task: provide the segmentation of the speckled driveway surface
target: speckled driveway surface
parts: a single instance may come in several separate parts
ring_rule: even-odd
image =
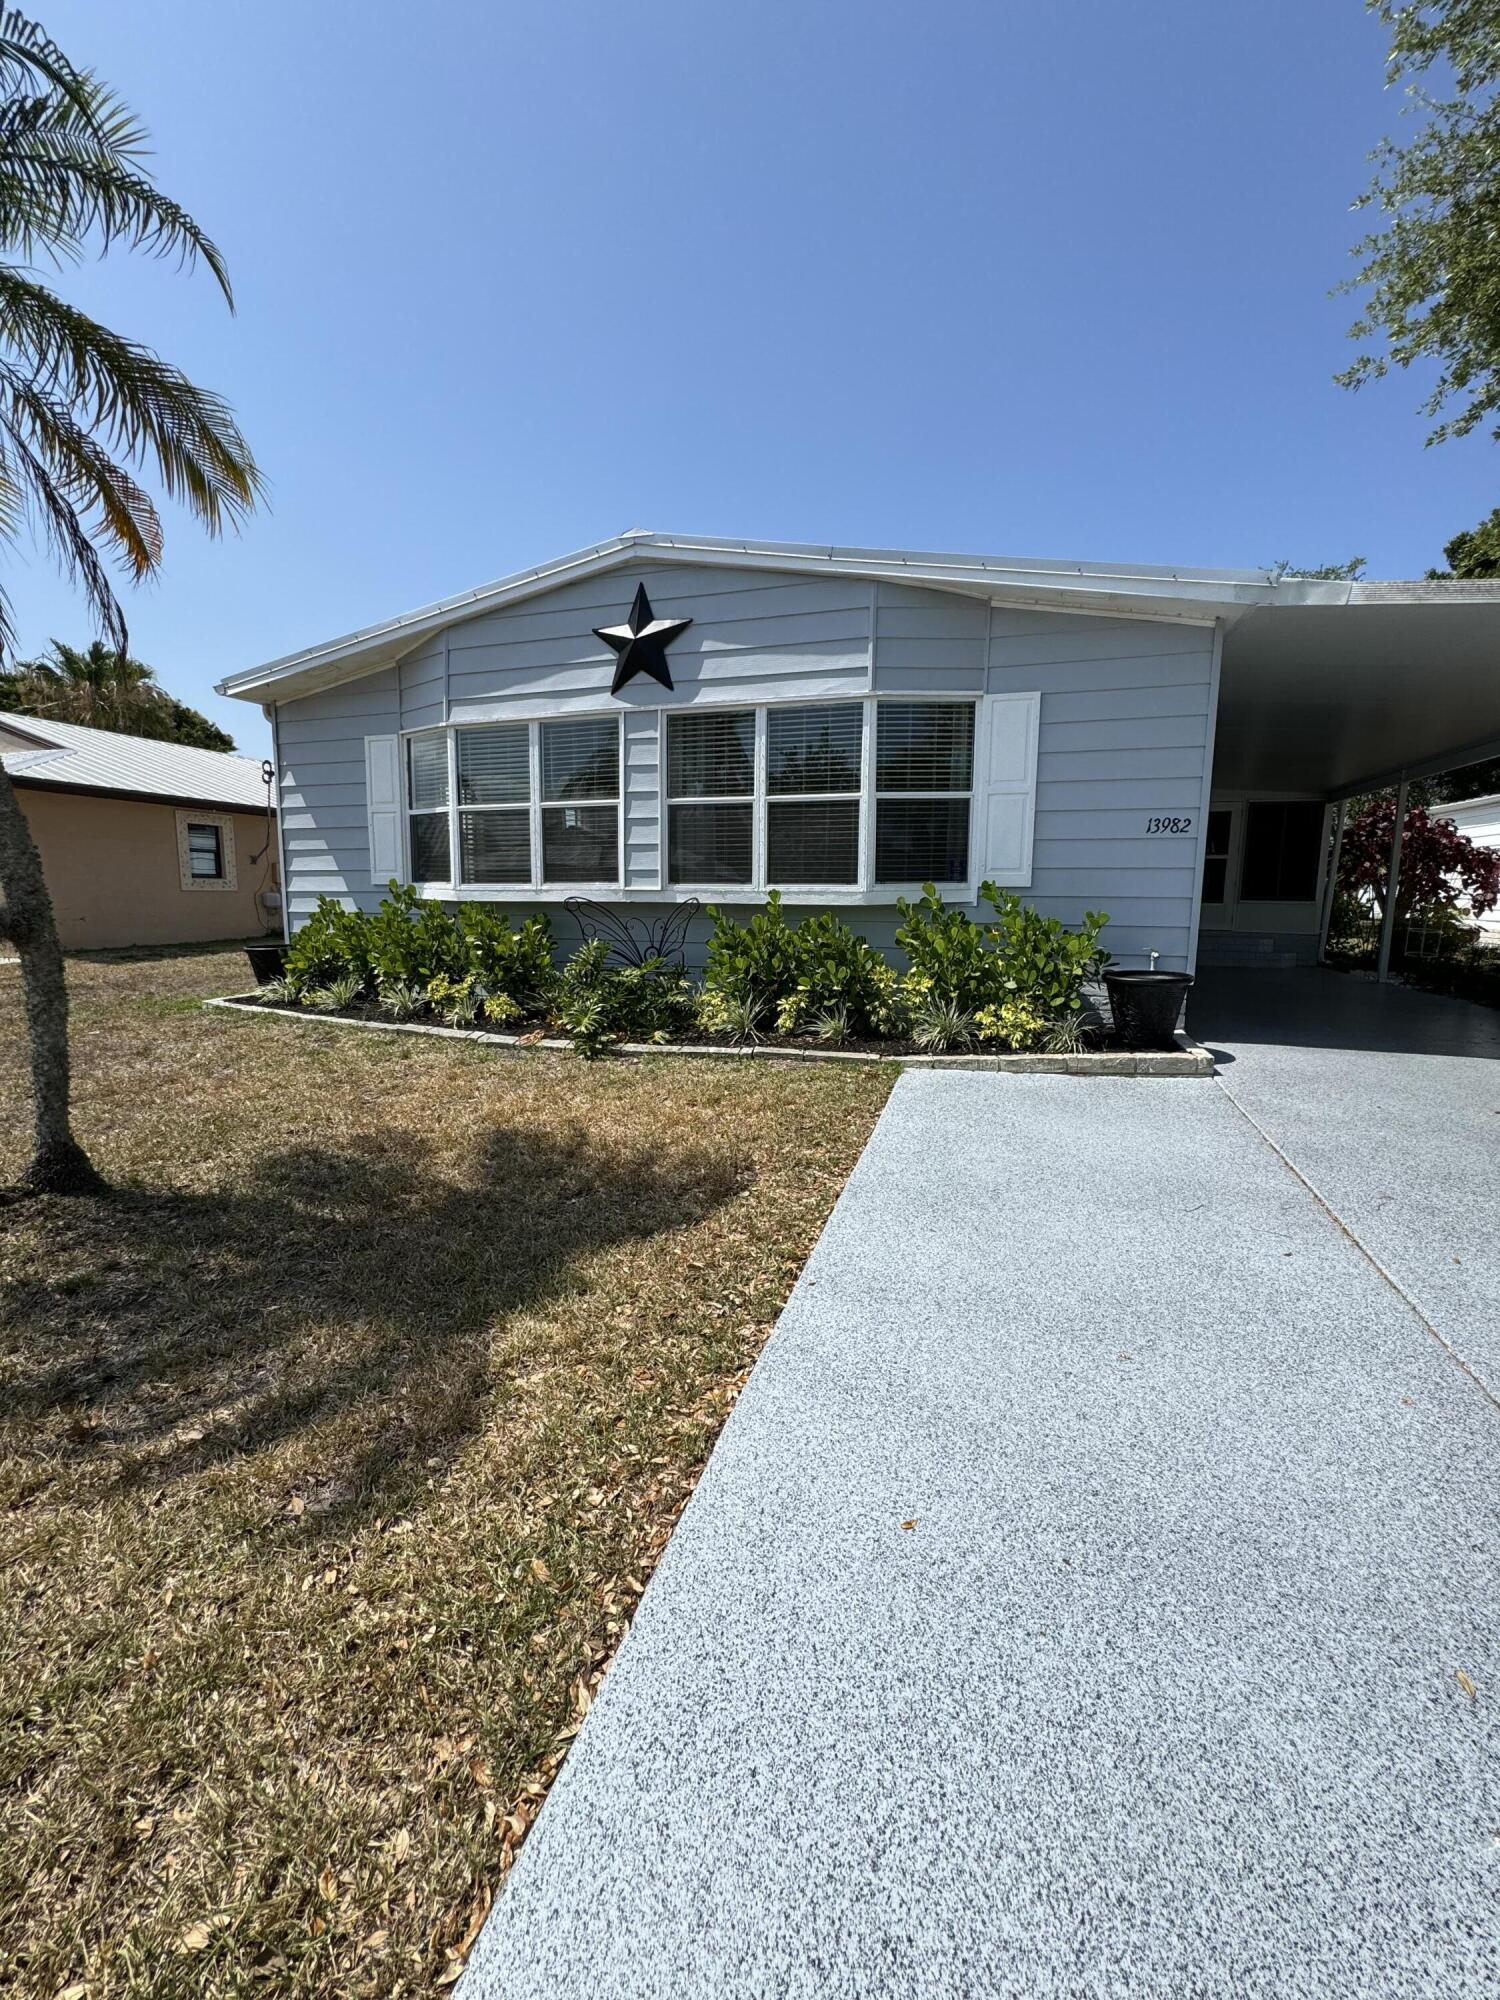
[[[1149,1996],[1181,2000],[1492,1996],[1500,1987],[1500,1636],[1496,1568],[1500,1409],[1480,1377],[1500,1374],[1492,1216],[1500,1186],[1500,1053],[1281,1045],[1206,990],[1193,1026],[1226,1055],[1222,1082],[908,1073],[900,1083],[719,1446],[560,1780],[475,1951],[463,2000],[708,2000],[708,1996]],[[1366,1251],[1291,1168],[1369,1236]]]

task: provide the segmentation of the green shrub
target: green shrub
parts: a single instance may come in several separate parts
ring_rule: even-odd
[[[993,920],[974,922],[962,909],[947,907],[933,884],[926,884],[920,903],[898,902],[903,920],[895,935],[911,966],[906,988],[916,1012],[950,1009],[971,1017],[983,1037],[1016,1048],[1038,1047],[1052,1025],[1074,1019],[1082,1009],[1084,981],[1098,976],[1110,958],[1098,942],[1108,917],[1089,911],[1077,931],[1030,908],[1013,892],[986,882],[979,893],[995,912]]]
[[[783,916],[780,892],[771,891],[764,909],[756,912],[742,925],[711,905],[707,912],[713,926],[706,950],[705,989],[750,1007],[757,1023],[770,1019],[797,987],[799,967],[796,933]]]
[[[556,988],[558,979],[550,921],[544,913],[530,916],[514,928],[506,911],[487,904],[465,903],[459,911],[467,968],[485,996],[508,996],[518,1009],[517,1016],[542,1011]]]
[[[352,975],[362,992],[373,990],[385,1010],[402,1019],[428,1006],[467,1025],[497,1001],[499,1012],[485,1017],[509,1021],[544,1010],[557,984],[550,925],[546,915],[531,916],[515,927],[505,911],[477,902],[452,907],[422,899],[411,886],[392,882],[378,910],[369,915],[343,908],[334,898],[322,898],[309,921],[295,934],[288,951],[285,974],[295,990],[304,994]]]
[[[1048,1020],[1030,999],[1013,996],[997,1004],[981,1008],[975,1018],[975,1027],[980,1041],[996,1043],[1010,1050],[1024,1052],[1040,1047],[1050,1031]]]
[[[842,1017],[846,1037],[864,1038],[882,1034],[895,988],[894,978],[879,952],[832,912],[818,912],[804,919],[791,934],[794,941],[796,980],[792,993],[784,997],[778,1009],[778,1026],[785,1032],[802,1032],[826,1016]]]
[[[284,975],[298,992],[325,986],[348,973],[356,976],[362,988],[371,978],[370,926],[373,920],[360,911],[346,909],[334,897],[321,897],[309,919],[294,933],[287,950]]]
[[[773,1019],[780,1033],[807,1033],[824,1016],[838,1015],[850,1036],[865,1038],[906,1032],[898,978],[877,950],[832,912],[816,912],[794,926],[786,922],[778,892],[771,892],[765,908],[742,925],[711,909],[714,928],[707,949],[705,994],[718,996],[736,1020],[758,1028]],[[738,1032],[737,1028],[711,1028],[712,1032]]]
[[[437,977],[460,978],[467,969],[467,954],[456,912],[448,906],[422,899],[412,887],[392,882],[378,910],[367,919],[370,970],[380,992],[400,984],[426,991]]]
[[[612,966],[607,942],[597,938],[583,945],[562,969],[554,1005],[554,1024],[570,1038],[576,1051],[588,1058],[598,1057],[620,1041],[666,1041],[690,1023],[694,997],[680,966],[656,957],[638,966]]]
[[[1001,1005],[1007,995],[1027,1004],[1049,1024],[1076,1015],[1082,1007],[1084,982],[1100,975],[1112,956],[1098,944],[1108,918],[1103,913],[1087,912],[1078,930],[1069,930],[1058,918],[1042,916],[1013,892],[986,882],[980,892],[996,911],[996,922],[988,927],[1003,965]]]
[[[960,1014],[975,1015],[996,995],[997,966],[986,926],[973,922],[961,908],[947,907],[933,884],[927,883],[920,903],[897,899],[902,921],[895,934],[896,943],[906,954],[910,969],[908,989],[918,1010],[928,1007],[956,1009]]]

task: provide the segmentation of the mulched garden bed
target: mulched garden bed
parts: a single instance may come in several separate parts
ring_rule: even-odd
[[[926,1053],[916,1041],[850,1037],[837,1043],[812,1036],[762,1031],[749,1046],[793,1052],[829,1052],[866,1056],[917,1056]],[[314,1019],[338,1019],[390,1026],[441,1027],[451,1025],[430,1014],[413,1014],[404,1023],[371,1001],[345,1009],[320,1009],[253,995],[231,996],[235,1005],[309,1016]],[[465,1025],[460,1032],[496,1040],[506,1045],[534,1037],[566,1039],[544,1016],[519,1018],[502,1029],[480,1020]],[[733,1050],[748,1046],[736,1037],[694,1028],[658,1046],[686,1046]],[[1090,1041],[1082,1052],[1093,1056],[1129,1053],[1115,1037],[1106,1034]],[[969,1053],[1005,1054],[1015,1052],[981,1046]]]
[[[657,1051],[806,1059],[916,1062],[925,1065],[970,1066],[1072,1070],[1078,1073],[1117,1066],[1163,1073],[1211,1073],[1211,1060],[1190,1037],[1173,1052],[1136,1054],[1107,1033],[1073,1056],[1013,1052],[984,1048],[935,1056],[911,1041],[849,1040],[836,1044],[809,1037],[766,1032],[750,1043],[695,1028],[661,1043],[620,1043],[616,1052],[628,1056]],[[538,1046],[567,1049],[572,1043],[543,1017],[522,1018],[503,1029],[481,1022],[455,1028],[430,1016],[415,1016],[399,1022],[373,1002],[336,1010],[309,1008],[253,992],[209,1001],[210,1006],[377,1027],[389,1031],[418,1032],[492,1043],[499,1048]]]

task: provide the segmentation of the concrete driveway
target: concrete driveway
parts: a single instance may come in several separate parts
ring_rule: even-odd
[[[1500,1410],[1482,1378],[1500,1316],[1489,1222],[1499,1187],[1500,1049],[1454,1053],[1281,1041],[1204,990],[1195,1026],[1226,1053],[1222,1082],[907,1074],[894,1092],[644,1599],[636,1624],[474,1953],[464,2000],[707,2000],[711,1996],[1233,1996],[1488,1996],[1500,1989],[1500,1630],[1495,1571]]]

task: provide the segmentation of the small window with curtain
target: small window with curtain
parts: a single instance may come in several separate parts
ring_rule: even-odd
[[[767,881],[773,886],[853,885],[859,880],[860,784],[863,713],[859,702],[769,709],[767,716]]]
[[[753,840],[755,729],[754,710],[669,715],[667,722],[668,875],[674,885],[751,884],[753,877]]]
[[[456,732],[459,821],[460,879],[465,884],[529,884],[532,878],[531,847],[531,782],[529,725],[523,723],[465,727]]]
[[[614,884],[619,876],[620,725],[616,716],[544,723],[540,726],[542,878],[547,883]]]
[[[881,701],[877,708],[875,880],[881,884],[964,883],[969,877],[974,756],[975,712],[973,703]]]
[[[417,883],[447,883],[452,880],[449,823],[448,733],[432,732],[407,739],[407,773],[411,879]]]

